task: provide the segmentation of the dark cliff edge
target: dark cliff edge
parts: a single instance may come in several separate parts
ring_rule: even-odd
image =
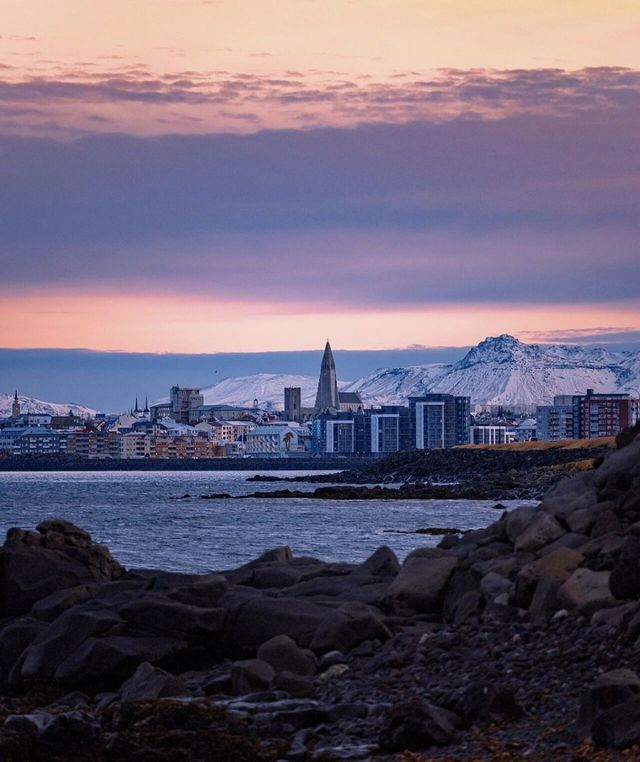
[[[0,552],[0,760],[333,760],[344,759],[423,760],[610,760],[640,757],[640,441],[637,435],[584,470],[551,486],[540,503],[502,513],[488,528],[444,536],[438,547],[414,550],[401,565],[391,550],[383,546],[362,564],[332,563],[293,555],[287,547],[276,548],[240,568],[195,575],[121,567],[106,548],[95,544],[85,531],[60,519],[45,520],[34,531],[11,529]]]

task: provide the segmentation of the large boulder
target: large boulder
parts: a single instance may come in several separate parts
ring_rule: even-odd
[[[126,701],[138,699],[155,699],[167,697],[186,696],[191,695],[182,679],[146,662],[142,662],[134,673],[121,687],[119,692],[122,700]]]
[[[539,510],[521,534],[518,535],[514,543],[514,547],[516,551],[534,552],[546,545],[557,540],[565,533],[564,530],[556,519],[546,512]]]
[[[598,676],[582,697],[578,722],[578,735],[581,740],[592,741],[596,746],[621,749],[640,742],[640,680],[635,673],[627,669],[617,669]]]
[[[278,635],[261,645],[256,655],[259,659],[271,665],[276,672],[286,672],[304,676],[309,676],[315,673],[315,664],[310,654],[299,647],[292,638],[286,635]]]
[[[610,580],[610,588],[614,597],[622,600],[629,599],[637,599],[640,595],[640,536],[630,536],[625,539],[616,564],[611,573]]]
[[[122,577],[123,569],[113,558],[107,548],[93,543],[89,534],[69,522],[58,519],[51,519],[38,525],[36,532],[13,528],[8,531],[6,542],[0,550],[0,616],[15,616],[27,613],[36,602],[56,591],[88,583],[103,582]]]
[[[553,580],[559,586],[566,581],[585,559],[582,554],[569,548],[561,548],[524,566],[517,575],[515,590],[515,603],[522,608],[528,608],[540,580],[546,578]]]
[[[391,611],[400,614],[423,613],[441,613],[447,583],[453,572],[460,564],[460,558],[445,551],[435,549],[415,551],[408,556],[398,575],[389,586],[382,600],[383,605]]]
[[[588,508],[595,504],[598,500],[593,471],[585,471],[562,480],[548,490],[545,494],[540,507],[547,513],[561,520],[565,520],[569,515],[578,510]]]
[[[389,752],[420,751],[435,746],[445,746],[453,740],[457,728],[460,724],[460,718],[455,714],[445,709],[426,702],[414,700],[395,705],[386,714],[380,736],[379,742],[382,749]]]
[[[353,574],[377,577],[395,577],[400,570],[400,565],[396,555],[388,546],[381,546],[367,559],[354,570]]]
[[[537,505],[522,505],[508,512],[506,516],[505,523],[506,533],[510,541],[514,543],[535,517],[539,509]]]
[[[314,603],[298,598],[274,598],[261,595],[238,598],[237,605],[229,613],[225,632],[227,645],[232,649],[255,651],[259,645],[278,635],[288,635],[301,647],[308,647],[320,625],[326,617],[330,609],[326,606]]]
[[[590,616],[599,609],[615,606],[618,602],[611,593],[609,585],[610,571],[595,571],[585,568],[580,568],[573,572],[569,578],[559,589],[559,599],[563,606],[570,610],[576,610],[579,614]]]
[[[392,635],[388,629],[372,611],[369,607],[354,602],[343,606],[327,615],[316,631],[310,645],[311,649],[319,654],[337,650],[345,653],[366,640],[386,640]]]

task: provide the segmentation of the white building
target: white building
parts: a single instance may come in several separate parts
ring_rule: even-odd
[[[516,438],[515,432],[511,429],[505,426],[491,425],[479,425],[470,427],[471,439],[471,444],[484,444],[489,445],[506,444],[514,442]]]
[[[285,425],[267,425],[265,426],[260,426],[246,433],[246,454],[255,456],[264,455],[286,456],[299,450],[297,431],[290,427]]]

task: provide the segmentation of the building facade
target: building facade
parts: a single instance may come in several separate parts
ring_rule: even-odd
[[[470,398],[466,397],[447,394],[428,394],[423,396],[409,398],[411,445],[413,449],[444,449],[470,442]]]
[[[493,425],[477,425],[470,427],[470,438],[471,444],[484,445],[488,445],[509,444],[516,440],[515,434],[513,430],[505,426]]]

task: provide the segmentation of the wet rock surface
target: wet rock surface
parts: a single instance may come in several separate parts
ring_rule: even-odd
[[[239,568],[201,576],[151,570],[124,570],[82,530],[59,520],[41,523],[36,533],[11,529],[0,553],[0,587],[3,605],[0,635],[0,760],[178,760],[491,759],[576,760],[636,758],[640,755],[640,604],[637,577],[640,530],[640,438],[611,453],[596,470],[584,471],[548,490],[540,504],[500,514],[489,528],[444,537],[438,548],[417,549],[401,564],[389,548],[381,548],[362,564],[332,563],[292,555],[287,547],[276,548]]]

